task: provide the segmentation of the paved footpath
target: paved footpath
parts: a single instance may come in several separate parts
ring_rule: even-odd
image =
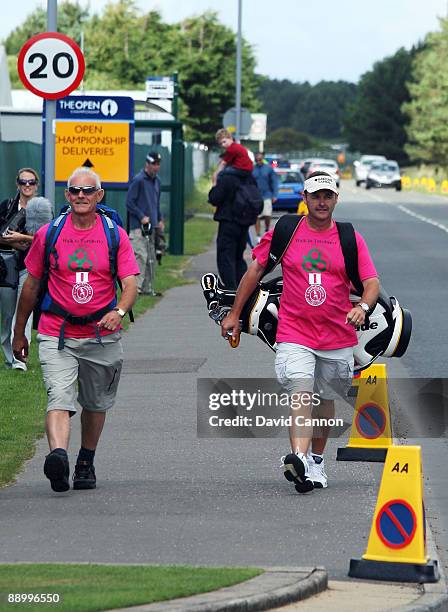
[[[53,494],[41,470],[47,449],[44,439],[37,444],[36,453],[14,485],[0,490],[0,562],[66,562],[186,564],[216,566],[302,567],[325,567],[331,580],[345,580],[350,557],[359,557],[365,549],[382,468],[379,464],[337,463],[334,458],[341,440],[330,440],[327,464],[330,481],[329,489],[299,497],[280,472],[280,456],[287,451],[287,438],[241,439],[198,439],[196,432],[196,386],[198,377],[273,377],[273,354],[256,339],[245,337],[237,351],[220,338],[217,326],[207,317],[205,303],[198,283],[172,289],[154,308],[138,320],[124,336],[125,363],[116,406],[109,415],[96,460],[98,487],[93,491],[70,491],[65,494]],[[191,276],[198,279],[204,272],[216,269],[212,251],[194,258]],[[79,444],[79,419],[75,416],[70,452],[72,466]],[[411,586],[411,601],[419,593]]]

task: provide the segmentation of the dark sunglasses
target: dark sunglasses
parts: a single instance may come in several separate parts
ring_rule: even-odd
[[[71,195],[79,195],[82,191],[86,196],[91,195],[100,189],[94,186],[71,186],[67,188]]]
[[[38,183],[37,179],[18,179],[17,181],[18,185],[22,186],[29,185],[34,186],[38,184]]]

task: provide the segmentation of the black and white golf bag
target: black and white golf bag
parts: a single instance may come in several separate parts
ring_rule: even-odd
[[[412,328],[412,319],[409,311],[402,308],[395,297],[390,297],[381,289],[377,303],[372,313],[367,317],[363,326],[357,329],[358,343],[354,348],[355,371],[360,371],[368,367],[379,357],[400,357],[404,355],[410,340]],[[276,335],[280,302],[283,286],[283,277],[278,277],[268,281],[262,281],[246,303],[241,315],[240,324],[242,332],[257,336],[273,350],[276,350]],[[234,301],[236,291],[222,288],[216,275],[208,272],[202,277],[201,284],[207,304],[209,316],[219,325],[229,311]],[[360,302],[360,297],[353,292],[350,298],[353,303]]]

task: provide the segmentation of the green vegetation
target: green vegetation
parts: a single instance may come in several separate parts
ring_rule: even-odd
[[[283,127],[272,131],[269,134],[266,143],[266,149],[269,151],[275,151],[279,153],[300,150],[310,149],[316,144],[308,135],[298,131],[293,128]]]
[[[223,113],[234,104],[236,51],[235,32],[219,22],[216,13],[210,12],[173,24],[163,22],[160,13],[154,10],[143,14],[132,0],[122,0],[108,3],[101,14],[91,14],[75,0],[58,3],[58,29],[79,43],[81,30],[84,35],[84,52],[86,63],[84,84],[87,89],[144,89],[147,75],[166,75],[178,71],[180,96],[180,118],[186,125],[186,139],[214,144],[214,133],[221,124]],[[5,42],[7,54],[14,57],[9,59],[13,87],[19,85],[15,59],[22,45],[33,35],[46,30],[45,11],[39,8],[25,18],[23,24],[10,33]],[[243,40],[242,104],[254,112],[259,106],[256,94],[259,78],[254,74],[255,60],[253,50],[247,42]]]
[[[46,610],[57,610],[63,612],[93,612],[167,600],[215,590],[247,580],[261,574],[262,570],[251,568],[197,568],[185,566],[122,566],[61,564],[8,564],[0,566],[0,591],[3,595],[2,609],[12,609],[20,611],[33,609]],[[38,603],[7,603],[7,593],[58,594],[61,602],[52,604]]]
[[[441,31],[429,34],[421,51],[416,57],[413,64],[413,81],[409,85],[411,100],[402,108],[411,120],[407,129],[408,142],[406,149],[411,158],[434,163],[448,168],[448,115],[447,94],[448,78],[445,61],[448,51],[448,19],[440,19]]]
[[[372,70],[363,75],[358,85],[357,97],[354,102],[349,108],[344,122],[345,126],[345,134],[352,150],[358,150],[371,154],[381,154],[402,164],[409,161],[404,148],[406,140],[406,125],[410,122],[402,110],[402,105],[410,99],[407,83],[412,79],[412,62],[417,52],[416,47],[409,51],[401,48],[394,55],[376,63]]]
[[[263,110],[268,113],[268,124],[269,130],[288,127],[313,137],[334,138],[341,138],[342,120],[348,105],[355,99],[357,85],[343,81],[322,81],[313,86],[308,83],[294,83],[288,80],[266,79],[262,81],[259,90],[259,95],[263,105]],[[295,146],[293,150],[301,147]]]
[[[1,400],[0,423],[0,486],[11,482],[25,461],[33,456],[35,440],[44,434],[44,418],[47,397],[43,383],[37,353],[37,344],[34,338],[30,348],[28,372],[3,369],[0,378],[0,396]],[[189,257],[204,251],[210,243],[216,231],[216,225],[212,220],[205,218],[192,218],[185,225],[185,256],[166,255],[157,269],[156,285],[158,290],[163,291],[189,282],[183,277],[183,272],[188,266]],[[144,313],[160,300],[145,296],[141,296],[133,309],[136,317]],[[129,327],[129,321],[127,316],[124,321],[124,328]]]

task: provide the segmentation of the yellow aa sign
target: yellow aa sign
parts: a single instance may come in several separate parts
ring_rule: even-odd
[[[385,464],[371,530],[366,553],[362,558],[379,561],[396,561],[423,564],[429,560],[426,555],[423,501],[423,490],[421,456],[421,448],[417,446],[394,446],[389,449]]]
[[[426,553],[425,515],[423,499],[423,479],[421,459],[421,446],[392,446],[388,451],[366,551],[361,560],[351,559],[349,576],[371,579],[422,582],[435,582],[439,579],[437,563],[429,560]]]
[[[387,384],[386,366],[382,364],[375,364],[361,372],[361,376],[358,380],[358,390],[349,442],[345,448],[339,448],[337,452],[337,460],[376,461],[384,461],[387,450],[392,444],[392,437],[390,413]]]

